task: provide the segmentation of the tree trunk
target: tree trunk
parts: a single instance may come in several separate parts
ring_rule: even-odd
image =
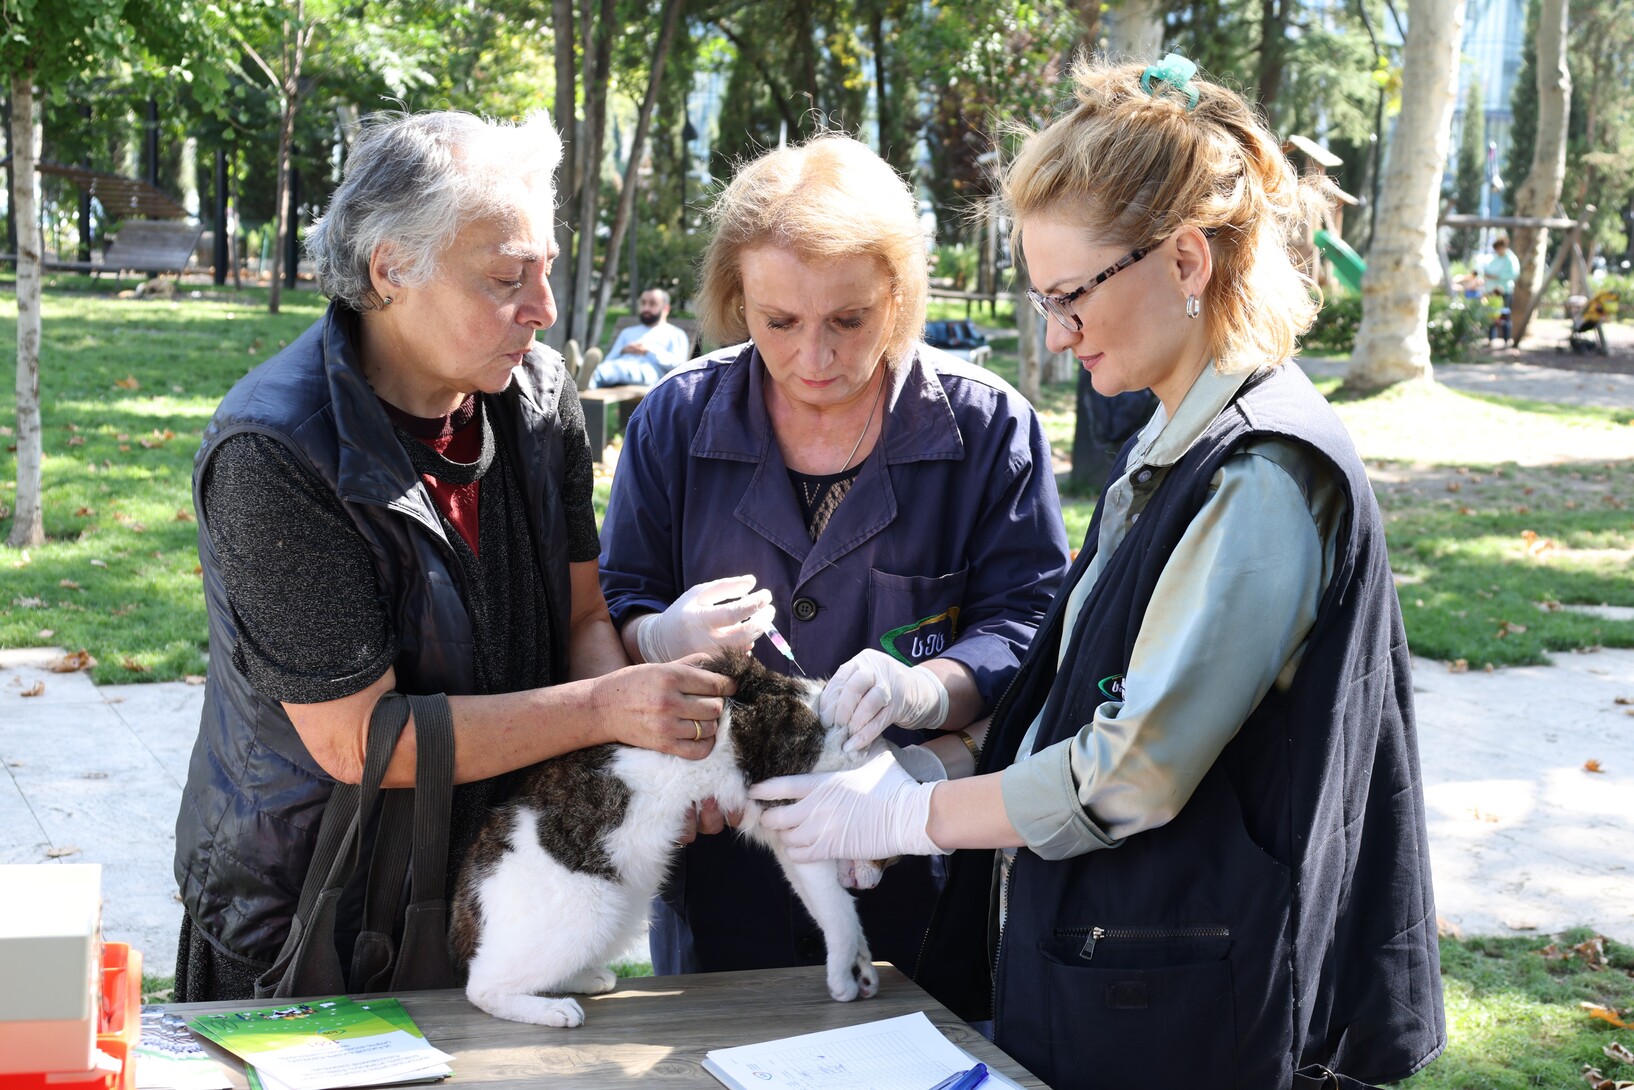
[[[563,140],[563,158],[558,171],[557,204],[563,211],[576,206],[577,190],[575,165],[579,141],[576,126],[576,74],[573,0],[553,0],[552,17],[555,79],[554,122]],[[556,217],[557,257],[550,276],[550,289],[559,306],[572,298],[576,264],[573,253],[574,233],[570,215],[560,214]],[[545,343],[559,350],[565,347],[569,323],[559,314],[559,320],[542,335]]]
[[[1433,378],[1427,324],[1429,297],[1440,276],[1435,239],[1442,176],[1449,151],[1464,0],[1412,0],[1405,46],[1400,114],[1397,121],[1382,182],[1377,228],[1363,281],[1363,314],[1345,384],[1355,390],[1374,390],[1407,380]]]
[[[1288,21],[1291,14],[1292,0],[1261,0],[1261,39],[1257,70],[1258,97],[1260,107],[1269,117],[1280,87],[1285,69],[1288,41]]]
[[[304,14],[304,0],[295,0],[285,31],[283,76],[281,90],[283,113],[279,141],[275,198],[275,231],[269,313],[279,313],[283,278],[283,262],[293,212],[290,199],[290,163],[305,50],[316,27],[306,25]]]
[[[1567,64],[1568,0],[1541,0],[1536,45],[1536,61],[1538,104],[1537,130],[1530,169],[1514,200],[1516,216],[1546,218],[1555,214],[1564,178],[1569,107],[1572,87]],[[1520,264],[1510,311],[1516,320],[1511,336],[1517,345],[1525,336],[1534,298],[1544,290],[1543,271],[1546,265],[1548,230],[1538,228],[1517,228],[1512,232],[1511,247]]]
[[[42,440],[39,388],[39,355],[41,339],[41,258],[42,240],[38,222],[39,188],[34,119],[33,66],[27,65],[12,77],[11,143],[13,155],[13,189],[12,198],[17,234],[16,281],[16,434],[17,474],[14,517],[7,544],[15,548],[43,545]]]
[[[594,36],[594,53],[589,82],[586,86],[585,141],[580,150],[579,164],[582,174],[578,213],[578,234],[569,336],[587,349],[594,346],[586,341],[590,323],[590,287],[598,217],[599,179],[606,122],[606,106],[615,5],[614,0],[601,0]]]
[[[884,0],[876,0],[869,14],[870,41],[874,57],[878,152],[879,156],[889,162],[893,162],[890,144],[893,131],[892,106],[888,93],[886,70],[886,39],[884,29]]]
[[[1041,372],[1040,323],[1045,320],[1022,295],[1029,283],[1027,267],[1022,249],[1014,246],[1014,274],[1017,300],[1013,308],[1017,338],[1017,389],[1022,396],[1035,406],[1039,404],[1042,392]],[[987,230],[993,230],[991,208]]]
[[[666,0],[661,31],[652,63],[648,84],[639,112],[602,270],[588,344],[599,346],[609,303],[617,277],[620,250],[632,217],[641,160],[644,153],[652,115],[661,87],[663,72],[685,0]],[[632,295],[640,290],[634,280],[635,273],[632,253]]]
[[[1107,55],[1114,60],[1126,60],[1153,63],[1160,58],[1164,37],[1165,6],[1162,0],[1124,0],[1108,11],[1106,19]]]

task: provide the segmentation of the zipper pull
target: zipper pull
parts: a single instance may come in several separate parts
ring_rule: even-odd
[[[1096,926],[1091,928],[1090,932],[1085,944],[1080,953],[1080,957],[1086,960],[1093,960],[1096,944],[1098,940],[1105,937],[1106,933],[1103,928]]]

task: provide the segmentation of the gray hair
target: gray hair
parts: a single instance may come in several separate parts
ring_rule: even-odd
[[[653,294],[659,297],[663,306],[667,308],[671,306],[671,298],[667,290],[661,287],[654,286],[645,289],[641,294]]]
[[[553,223],[554,176],[562,156],[562,142],[547,113],[535,110],[518,122],[492,121],[456,110],[415,114],[381,111],[365,118],[347,159],[343,180],[331,198],[327,211],[308,230],[304,244],[323,294],[358,311],[382,305],[370,277],[370,263],[379,247],[389,246],[391,264],[387,274],[394,283],[422,286],[436,276],[439,258],[461,228],[472,221],[504,215],[531,205],[539,209],[538,221]]]

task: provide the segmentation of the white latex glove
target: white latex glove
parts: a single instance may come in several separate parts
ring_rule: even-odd
[[[947,770],[937,755],[928,747],[924,745],[898,746],[887,742],[890,751],[902,767],[913,779],[922,784],[943,781],[949,779]]]
[[[947,718],[949,698],[941,679],[923,665],[909,667],[881,651],[866,648],[842,665],[830,679],[819,697],[818,712],[824,724],[847,726],[851,735],[844,748],[850,753],[865,749],[888,725],[896,724],[909,729],[924,730],[939,728]]]
[[[672,661],[693,653],[729,649],[745,651],[774,624],[775,613],[769,589],[754,591],[755,578],[752,574],[714,580],[691,587],[661,614],[645,614],[635,619],[637,645],[645,662],[653,663]]]
[[[830,859],[885,859],[900,855],[940,855],[946,853],[930,839],[927,828],[931,798],[936,783],[917,783],[888,751],[883,751],[859,768],[836,773],[778,777],[750,786],[749,797],[763,801],[798,799],[788,805],[765,807],[760,824],[779,835],[790,857],[798,863]]]

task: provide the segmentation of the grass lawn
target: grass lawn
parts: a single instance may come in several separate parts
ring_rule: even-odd
[[[285,293],[281,315],[266,315],[264,290],[204,290],[169,300],[118,300],[113,290],[134,285],[63,276],[47,278],[41,375],[48,544],[27,553],[0,548],[0,647],[58,645],[94,655],[96,681],[171,680],[202,673],[205,631],[190,490],[192,460],[202,427],[229,385],[320,316],[324,302],[312,291]],[[1557,606],[1634,603],[1634,410],[1582,409],[1469,395],[1434,386],[1336,403],[1368,464],[1385,517],[1411,643],[1419,654],[1480,666],[1542,662],[1544,650],[1634,645],[1634,622],[1605,620]],[[1038,410],[1059,460],[1070,455],[1075,387],[1068,382],[1045,388]],[[1067,497],[1062,502],[1070,541],[1083,541],[1094,497]],[[994,371],[1014,380],[1014,335],[995,337]],[[13,454],[0,457],[0,505],[9,509],[16,472]],[[14,340],[15,303],[0,295],[0,344]],[[940,303],[932,317],[962,317],[963,304]],[[609,481],[598,481],[597,500],[604,509]]]

